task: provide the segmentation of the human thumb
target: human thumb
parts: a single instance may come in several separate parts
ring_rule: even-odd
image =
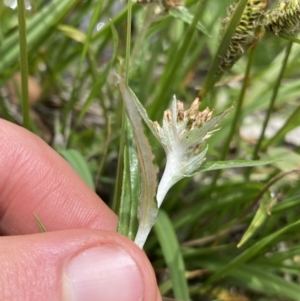
[[[145,254],[128,239],[116,233],[102,230],[79,229],[81,230],[68,230],[19,236],[8,236],[0,238],[0,300],[5,301],[106,301],[157,301],[161,300],[152,268]]]

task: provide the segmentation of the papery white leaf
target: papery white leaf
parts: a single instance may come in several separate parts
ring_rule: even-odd
[[[157,129],[153,121],[150,120],[145,109],[136,96],[129,86],[126,86],[126,93],[130,100],[135,106],[140,115],[143,119],[146,124],[153,134],[159,141],[160,139],[160,138],[158,134]]]
[[[138,212],[139,228],[134,242],[142,249],[151,229],[155,222],[158,211],[155,199],[157,184],[157,174],[158,168],[153,164],[154,157],[150,145],[144,132],[139,112],[136,105],[137,99],[129,87],[125,83],[123,78],[119,78],[119,84],[128,117],[131,123],[136,145],[140,167],[141,179],[141,192]],[[151,125],[150,120],[149,123]]]

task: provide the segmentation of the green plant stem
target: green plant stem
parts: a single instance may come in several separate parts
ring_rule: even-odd
[[[144,42],[150,27],[152,24],[154,19],[153,16],[154,12],[154,8],[152,5],[146,7],[143,13],[143,25],[136,38],[129,63],[132,69],[135,69],[139,62],[143,53],[141,53],[141,49],[143,48],[143,44]]]
[[[124,167],[124,148],[125,144],[126,122],[127,118],[125,108],[123,102],[121,103],[122,109],[121,107],[122,112],[121,133],[119,149],[118,162],[117,174],[115,190],[114,191],[113,209],[117,214],[119,210],[122,191],[122,183]],[[132,0],[128,0],[127,9],[127,25],[126,48],[126,53],[124,67],[126,85],[128,83],[130,60],[131,38],[131,29],[132,7],[133,5]],[[122,225],[118,225],[118,232],[120,229]]]
[[[284,59],[277,79],[275,83],[274,89],[273,92],[269,106],[263,125],[261,133],[257,144],[256,145],[252,155],[252,159],[254,160],[258,159],[258,153],[261,147],[264,137],[267,126],[270,119],[271,114],[273,110],[274,106],[280,86],[281,81],[286,67],[289,56],[293,42],[289,42],[287,46]]]
[[[125,83],[128,84],[129,72],[130,60],[131,42],[131,28],[132,10],[132,0],[128,0],[128,4],[127,21],[127,30],[126,43],[126,47],[125,66]]]
[[[102,8],[103,0],[99,0],[95,6],[87,32],[80,57],[79,63],[74,80],[75,84],[72,90],[71,96],[69,101],[66,106],[64,114],[63,122],[63,126],[62,130],[65,130],[67,120],[69,115],[78,99],[79,92],[82,85],[82,69],[85,58],[88,61],[93,79],[93,82],[96,82],[98,76],[96,67],[97,65],[94,56],[90,47],[91,42],[93,33],[99,18],[100,13]]]
[[[203,9],[202,1],[200,1],[191,24],[188,28],[186,32],[183,40],[178,50],[172,59],[170,68],[166,69],[162,82],[159,89],[156,94],[153,101],[154,104],[159,103],[159,104],[163,101],[168,97],[169,87],[174,86],[174,78],[177,73],[177,70],[181,68],[183,62],[190,45],[193,39],[192,38],[195,32],[197,23],[202,15]],[[157,109],[153,107],[153,109],[150,108],[149,113],[154,119],[158,119],[158,116],[152,116],[156,113],[152,111]]]
[[[170,219],[166,213],[161,210],[158,215],[157,221],[154,227],[155,232],[161,247],[165,261],[168,267],[172,284],[175,297],[181,300],[187,301],[190,300],[188,285],[187,280],[185,276],[185,266],[182,254],[176,234],[172,223]]]
[[[280,33],[279,36],[280,37],[291,42],[293,42],[299,44],[300,44],[300,39],[296,38],[297,37],[290,36]]]
[[[98,40],[102,37],[106,35],[109,35],[111,31],[110,27],[111,27],[110,23],[105,24],[102,29],[92,37],[92,42],[94,42]],[[124,9],[119,12],[112,20],[112,23],[116,26],[120,24],[124,19],[127,14],[127,19],[128,17],[128,4],[126,8],[125,6]],[[130,14],[132,14],[132,12],[136,12],[139,8],[139,5],[133,5],[132,3],[131,12]]]
[[[235,113],[228,137],[227,138],[222,149],[222,151],[220,159],[221,161],[225,160],[228,154],[230,146],[230,144],[236,132],[237,126],[239,122],[242,115],[242,107],[245,97],[245,95],[249,80],[251,67],[252,66],[256,51],[257,48],[255,44],[251,49],[249,53],[249,56],[245,72],[245,74],[241,91],[238,98]],[[218,179],[222,172],[222,170],[218,170],[215,175],[213,181],[213,185],[215,185]]]
[[[79,69],[81,69],[84,61],[85,56],[86,56],[91,43],[93,32],[97,23],[98,22],[100,13],[102,8],[103,0],[98,0],[96,3],[91,20],[90,25],[89,23],[88,31],[86,36],[86,40],[84,44],[80,59]]]
[[[29,99],[28,76],[28,56],[27,43],[26,20],[26,13],[24,0],[17,0],[18,6],[18,22],[19,36],[20,58],[21,82],[21,100],[22,106],[23,122],[23,126],[28,129],[30,128],[30,116],[29,112],[30,108],[29,103]]]

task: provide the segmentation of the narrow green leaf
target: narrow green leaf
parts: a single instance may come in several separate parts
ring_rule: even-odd
[[[247,289],[262,293],[265,296],[269,295],[269,298],[264,300],[273,300],[270,296],[274,296],[277,298],[275,300],[280,300],[280,297],[284,298],[288,298],[287,300],[299,301],[300,287],[297,283],[287,281],[280,276],[274,273],[274,268],[271,267],[269,268],[261,264],[252,262],[248,264],[243,264],[239,266],[239,267],[228,272],[228,277],[231,283],[238,284]],[[217,272],[222,265],[226,264],[229,258],[224,259],[220,259],[220,258],[205,258],[205,261],[201,261],[204,267]]]
[[[84,158],[77,150],[69,149],[65,150],[60,150],[59,152],[68,162],[76,171],[81,177],[90,187],[91,189],[95,190],[95,188],[92,176],[85,159]]]
[[[36,221],[41,232],[46,233],[44,232],[48,232],[47,231],[45,227],[37,215],[34,213],[34,218],[35,216]]]
[[[132,90],[128,87],[128,92],[131,98],[130,98],[132,102],[133,102],[135,106],[137,111],[143,119],[146,124],[158,141],[160,140],[160,138],[158,134],[155,126],[148,116],[147,112],[136,96]]]
[[[26,16],[25,5],[24,0],[18,0],[18,24],[19,36],[20,58],[21,80],[21,93],[23,120],[23,126],[28,129],[30,129],[30,119],[29,98],[28,75],[28,62],[27,39],[26,20]]]
[[[265,237],[257,242],[247,249],[242,253],[231,261],[219,269],[208,279],[208,283],[210,284],[215,282],[228,273],[233,269],[248,261],[255,256],[256,256],[266,248],[276,241],[280,237],[284,234],[290,231],[294,230],[299,230],[300,226],[300,220],[299,220]]]
[[[251,167],[266,165],[276,162],[276,160],[248,160],[228,160],[226,161],[218,161],[204,162],[201,167],[196,171],[198,172],[202,172],[215,170],[224,169],[236,168]]]
[[[279,203],[274,206],[272,212],[273,214],[277,213],[282,214],[283,211],[289,211],[289,210],[293,211],[293,209],[299,208],[300,202],[300,194],[296,194],[289,198],[288,198],[284,201]]]
[[[276,160],[274,166],[275,164],[275,167],[284,172],[286,172],[298,167],[300,167],[300,155],[296,152],[290,149],[283,147],[275,147],[269,149],[264,157],[265,158]]]
[[[124,65],[125,77],[124,81],[125,80],[126,85],[128,85],[129,72],[129,68],[131,52],[131,40],[132,30],[131,26],[132,20],[132,10],[133,2],[132,0],[128,0],[127,3],[127,8],[128,6],[127,13],[127,20],[126,39],[126,45],[125,60]]]
[[[168,13],[172,16],[190,25],[192,24],[194,17],[194,15],[190,13],[188,9],[184,6],[175,6],[177,7],[172,7],[168,9]],[[208,32],[206,28],[202,23],[198,21],[196,25],[196,28],[204,34],[208,36],[209,36]]]
[[[165,261],[169,270],[173,288],[175,298],[185,301],[189,301],[190,299],[187,281],[185,275],[185,267],[182,255],[178,241],[175,233],[174,228],[169,218],[165,212],[161,210],[158,214],[157,222],[154,227],[155,232],[162,250]]]
[[[274,201],[271,197],[264,195],[264,197],[260,203],[259,207],[251,223],[239,242],[237,246],[239,248],[247,242],[256,232],[263,224],[267,218],[270,214],[270,210],[272,206]]]
[[[86,41],[84,44],[83,50],[81,54],[80,61],[80,68],[82,67],[84,59],[85,58],[89,48],[90,48],[90,45],[93,33],[96,25],[98,21],[102,6],[103,2],[103,0],[99,0],[101,1],[96,1],[95,6],[94,10],[93,8],[93,13],[89,25],[86,37]]]
[[[126,171],[124,168],[124,160],[123,156],[125,145],[125,134],[127,121],[126,110],[126,104],[123,98],[123,102],[120,107],[121,117],[121,133],[119,145],[118,163],[116,181],[114,192],[113,207],[115,211],[119,211],[120,206],[124,206],[119,202],[123,200],[121,196],[124,189],[123,177]],[[130,52],[131,46],[131,34],[132,12],[132,7],[133,5],[132,0],[128,0],[127,7],[127,15],[126,38],[126,44],[124,69],[125,76],[124,81],[124,85],[128,85],[129,64],[131,51]]]
[[[258,153],[259,154],[265,135],[266,130],[268,125],[271,118],[271,115],[274,110],[276,101],[284,74],[285,71],[287,67],[288,61],[290,58],[291,51],[293,43],[291,41],[287,46],[285,50],[285,55],[281,65],[280,71],[279,72],[274,87],[272,87],[272,94],[268,107],[268,109],[265,115],[262,127],[258,141],[255,146],[252,155],[252,159],[258,159],[259,157]],[[251,169],[250,171],[249,169],[248,174],[249,176]]]
[[[138,211],[139,228],[135,240],[136,244],[142,248],[151,229],[155,222],[158,211],[155,199],[157,184],[157,167],[153,164],[154,157],[147,138],[143,130],[143,126],[140,115],[135,104],[135,96],[128,86],[125,84],[125,80],[121,77],[119,84],[128,117],[131,123],[137,150],[141,173],[141,190],[140,201]]]
[[[140,195],[141,182],[140,181],[140,173],[138,157],[131,125],[127,119],[125,138],[124,155],[124,163],[123,181],[121,197],[119,210],[118,215],[119,219],[118,228],[118,232],[126,236],[132,240],[134,240],[138,227],[137,214],[138,202]]]
[[[112,69],[112,67],[117,57],[119,40],[117,31],[112,21],[110,21],[111,28],[113,41],[113,49],[114,49],[112,57],[110,61],[106,67],[104,71],[101,72],[101,75],[97,76],[96,82],[94,82],[93,87],[80,112],[77,124],[79,124],[93,102],[96,96],[103,85],[106,81],[109,73]],[[103,109],[105,109],[105,106],[102,106]]]
[[[81,31],[81,30],[71,26],[63,24],[61,24],[57,26],[58,30],[59,30],[65,35],[73,40],[83,44],[85,45],[86,43],[86,37],[85,33]]]
[[[233,276],[234,274],[237,280],[242,280],[245,285],[249,288],[261,293],[275,296],[276,298],[280,297],[284,298],[288,298],[289,300],[298,301],[300,293],[300,288],[299,284],[287,281],[274,273],[273,271],[266,270],[260,266],[250,265],[244,266],[244,265],[235,270],[231,271]]]
[[[287,35],[282,33],[278,33],[280,34],[278,36],[284,39],[297,44],[300,44],[300,39],[296,37]]]
[[[191,48],[195,39],[193,38],[197,30],[196,26],[198,22],[203,16],[203,5],[202,1],[198,1],[197,5],[192,22],[185,31],[180,43],[177,42],[171,45],[171,51],[163,73],[160,78],[159,84],[154,91],[154,95],[152,101],[151,107],[149,109],[149,115],[153,116],[153,120],[159,120],[161,112],[161,104],[165,102],[169,98],[171,93],[174,94],[174,87],[178,87],[181,86],[183,78],[188,74],[182,75],[183,67],[186,63],[186,58],[190,56],[188,53]]]

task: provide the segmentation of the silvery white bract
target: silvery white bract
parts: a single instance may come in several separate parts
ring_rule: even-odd
[[[182,102],[178,101],[174,95],[170,110],[165,110],[162,127],[156,122],[154,123],[156,135],[164,148],[167,156],[167,160],[164,173],[158,187],[157,196],[158,208],[160,206],[168,190],[176,183],[183,178],[192,176],[201,165],[205,159],[207,148],[203,149],[205,141],[216,131],[215,127],[219,122],[229,111],[226,111],[219,115],[212,118],[212,112],[208,107],[203,111],[199,111],[200,100],[196,98],[189,109],[185,111]]]

